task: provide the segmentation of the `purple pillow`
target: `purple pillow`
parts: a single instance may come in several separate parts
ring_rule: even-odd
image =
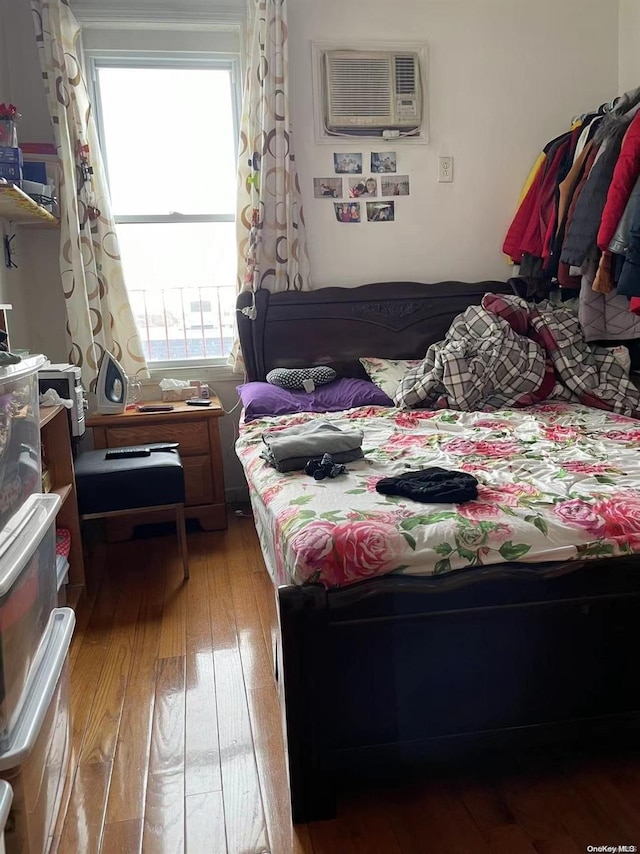
[[[370,381],[352,378],[342,378],[320,386],[310,393],[285,389],[265,382],[252,382],[236,387],[245,411],[245,424],[258,418],[304,412],[334,412],[366,405],[393,406],[393,402],[380,388]]]

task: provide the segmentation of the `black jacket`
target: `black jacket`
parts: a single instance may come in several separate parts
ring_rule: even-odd
[[[567,229],[560,260],[566,264],[581,267],[592,249],[596,246],[598,233],[609,188],[621,149],[622,139],[610,140],[605,150],[596,161],[577,201],[573,217]]]
[[[617,293],[632,297],[640,297],[640,198],[636,204],[632,220],[629,237],[629,242],[625,262],[617,286]]]

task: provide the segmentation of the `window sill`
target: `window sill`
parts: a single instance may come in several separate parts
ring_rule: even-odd
[[[159,368],[152,364],[149,368],[151,378],[142,384],[156,384],[163,378],[168,378],[200,380],[206,380],[210,382],[221,381],[234,382],[240,385],[244,380],[243,374],[234,372],[230,366],[223,364],[209,364],[195,363],[191,365],[166,365]]]

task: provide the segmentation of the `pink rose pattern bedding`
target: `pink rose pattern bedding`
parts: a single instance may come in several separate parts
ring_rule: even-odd
[[[302,472],[279,474],[259,457],[264,428],[287,427],[319,416],[313,413],[258,420],[244,426],[236,447],[248,478],[259,534],[277,584],[319,582],[331,588],[390,573],[429,575],[465,568],[509,562],[541,562],[640,554],[640,421],[579,405],[547,404],[524,409],[502,410],[491,413],[417,410],[404,413],[394,408],[366,407],[323,416],[336,426],[363,428],[365,460],[350,464],[345,477],[317,482]],[[462,504],[423,504],[375,492],[378,479],[432,466],[468,471],[479,481],[479,500]]]

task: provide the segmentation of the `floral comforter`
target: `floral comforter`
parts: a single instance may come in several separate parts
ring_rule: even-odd
[[[277,584],[319,582],[328,587],[343,586],[371,577],[392,573],[434,575],[465,568],[509,562],[541,562],[640,554],[640,421],[579,405],[558,403],[489,413],[419,410],[408,412],[392,408],[366,407],[318,416],[312,413],[257,420],[243,426],[235,448],[247,474],[258,531],[269,568]],[[355,426],[364,429],[364,460],[348,465],[348,475],[317,481],[302,472],[279,474],[260,458],[263,430],[286,427],[320,417],[342,427]],[[424,504],[375,492],[378,479],[431,466],[471,472],[479,482],[479,499],[462,504]]]

